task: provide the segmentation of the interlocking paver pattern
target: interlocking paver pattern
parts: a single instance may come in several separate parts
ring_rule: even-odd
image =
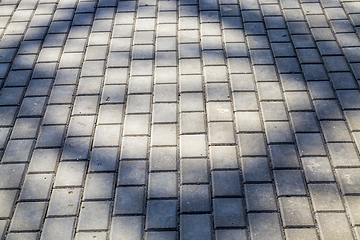
[[[360,123],[360,3],[355,0],[49,0],[2,0],[0,4],[0,239],[108,239],[145,240],[314,239],[360,239]]]

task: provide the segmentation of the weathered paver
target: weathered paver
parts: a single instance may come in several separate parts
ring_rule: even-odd
[[[360,193],[360,87],[360,4],[355,0],[173,0],[80,0],[3,0],[0,4],[0,239],[86,239],[173,240],[202,239],[206,240],[253,239],[360,239],[359,197]]]

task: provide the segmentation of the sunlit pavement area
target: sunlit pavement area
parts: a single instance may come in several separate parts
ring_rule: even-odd
[[[191,240],[288,239],[292,240],[335,239],[360,239],[360,81],[360,2],[356,0],[150,0],[127,1],[107,0],[1,0],[0,8],[0,239],[12,240],[53,239]]]

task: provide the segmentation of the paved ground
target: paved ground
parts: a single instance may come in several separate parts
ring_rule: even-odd
[[[127,1],[105,0],[3,0],[0,4],[0,155],[0,239],[125,239],[169,240],[178,239],[210,240],[255,239],[360,239],[360,87],[360,2],[343,0],[185,0],[172,1],[152,0]]]

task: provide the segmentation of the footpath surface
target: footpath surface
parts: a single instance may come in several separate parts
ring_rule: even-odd
[[[17,239],[66,240],[70,239],[175,240],[312,239],[360,239],[360,39],[360,2],[356,0],[149,0],[127,1],[103,0],[1,0],[0,8],[0,239],[12,240]]]

